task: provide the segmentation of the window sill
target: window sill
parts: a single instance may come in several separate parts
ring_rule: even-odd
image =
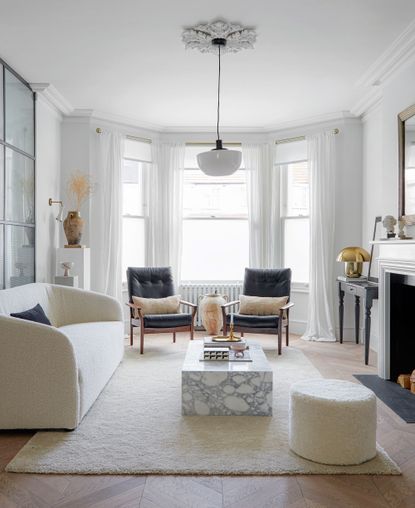
[[[309,285],[304,283],[292,283],[291,288],[291,292],[298,293],[309,293]]]

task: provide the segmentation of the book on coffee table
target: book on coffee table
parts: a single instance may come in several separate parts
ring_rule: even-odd
[[[208,337],[204,337],[203,341],[204,341],[203,345],[205,348],[212,347],[216,348],[221,347],[225,347],[229,348],[234,344],[245,344],[248,348],[248,346],[245,339],[243,338],[242,337],[240,341],[214,341],[212,336],[206,336]]]
[[[234,351],[227,348],[220,348],[216,349],[211,347],[204,349],[204,350],[199,359],[201,361],[217,361],[240,362],[252,362],[252,359],[250,355],[249,351],[245,350],[242,355],[238,354]]]

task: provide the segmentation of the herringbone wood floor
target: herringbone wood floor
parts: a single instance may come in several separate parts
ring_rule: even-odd
[[[222,507],[243,508],[284,507],[295,508],[380,508],[385,507],[404,508],[415,507],[415,425],[406,424],[379,401],[378,440],[402,469],[403,475],[399,477],[387,476],[313,476],[245,477],[103,476],[13,474],[4,472],[4,467],[31,436],[32,432],[0,431],[0,508],[42,508],[46,507],[91,508],[139,507],[144,508]],[[352,380],[352,374],[375,372],[375,354],[371,354],[370,367],[365,367],[363,363],[363,347],[351,344],[308,343],[293,337],[290,345],[301,349],[324,376]],[[268,347],[272,338],[264,337],[260,340]],[[176,347],[166,338],[166,348]],[[183,333],[177,340],[183,341],[188,340]]]

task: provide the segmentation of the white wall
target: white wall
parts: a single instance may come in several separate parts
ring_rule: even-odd
[[[362,238],[363,246],[367,246],[372,237],[374,220],[377,215],[383,216],[388,215],[398,216],[398,139],[397,116],[402,110],[415,103],[415,60],[391,77],[381,86],[382,99],[375,109],[366,114],[363,119],[363,225]],[[379,333],[377,302],[375,302],[372,314],[371,347],[376,350]]]
[[[53,277],[55,273],[55,248],[57,247],[60,224],[55,219],[59,210],[58,205],[49,206],[48,199],[61,200],[60,187],[61,153],[61,125],[62,121],[61,114],[38,93],[36,105],[36,153],[37,157],[36,164],[36,279],[40,282],[53,282]]]
[[[62,169],[61,176],[61,188],[60,193],[64,203],[64,217],[73,207],[73,203],[71,203],[67,190],[67,185],[69,178],[74,171],[80,171],[89,174],[90,170],[91,142],[90,144],[90,117],[65,117],[62,126],[62,151],[61,165]],[[81,214],[85,220],[85,225],[81,243],[89,246],[89,202],[82,205]],[[63,228],[61,228],[59,244],[63,247],[67,242]]]

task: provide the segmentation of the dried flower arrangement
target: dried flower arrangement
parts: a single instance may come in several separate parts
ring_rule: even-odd
[[[71,200],[74,204],[76,211],[80,211],[82,206],[93,192],[94,191],[94,187],[90,179],[89,175],[80,171],[75,171],[69,178],[67,186],[68,194]]]

